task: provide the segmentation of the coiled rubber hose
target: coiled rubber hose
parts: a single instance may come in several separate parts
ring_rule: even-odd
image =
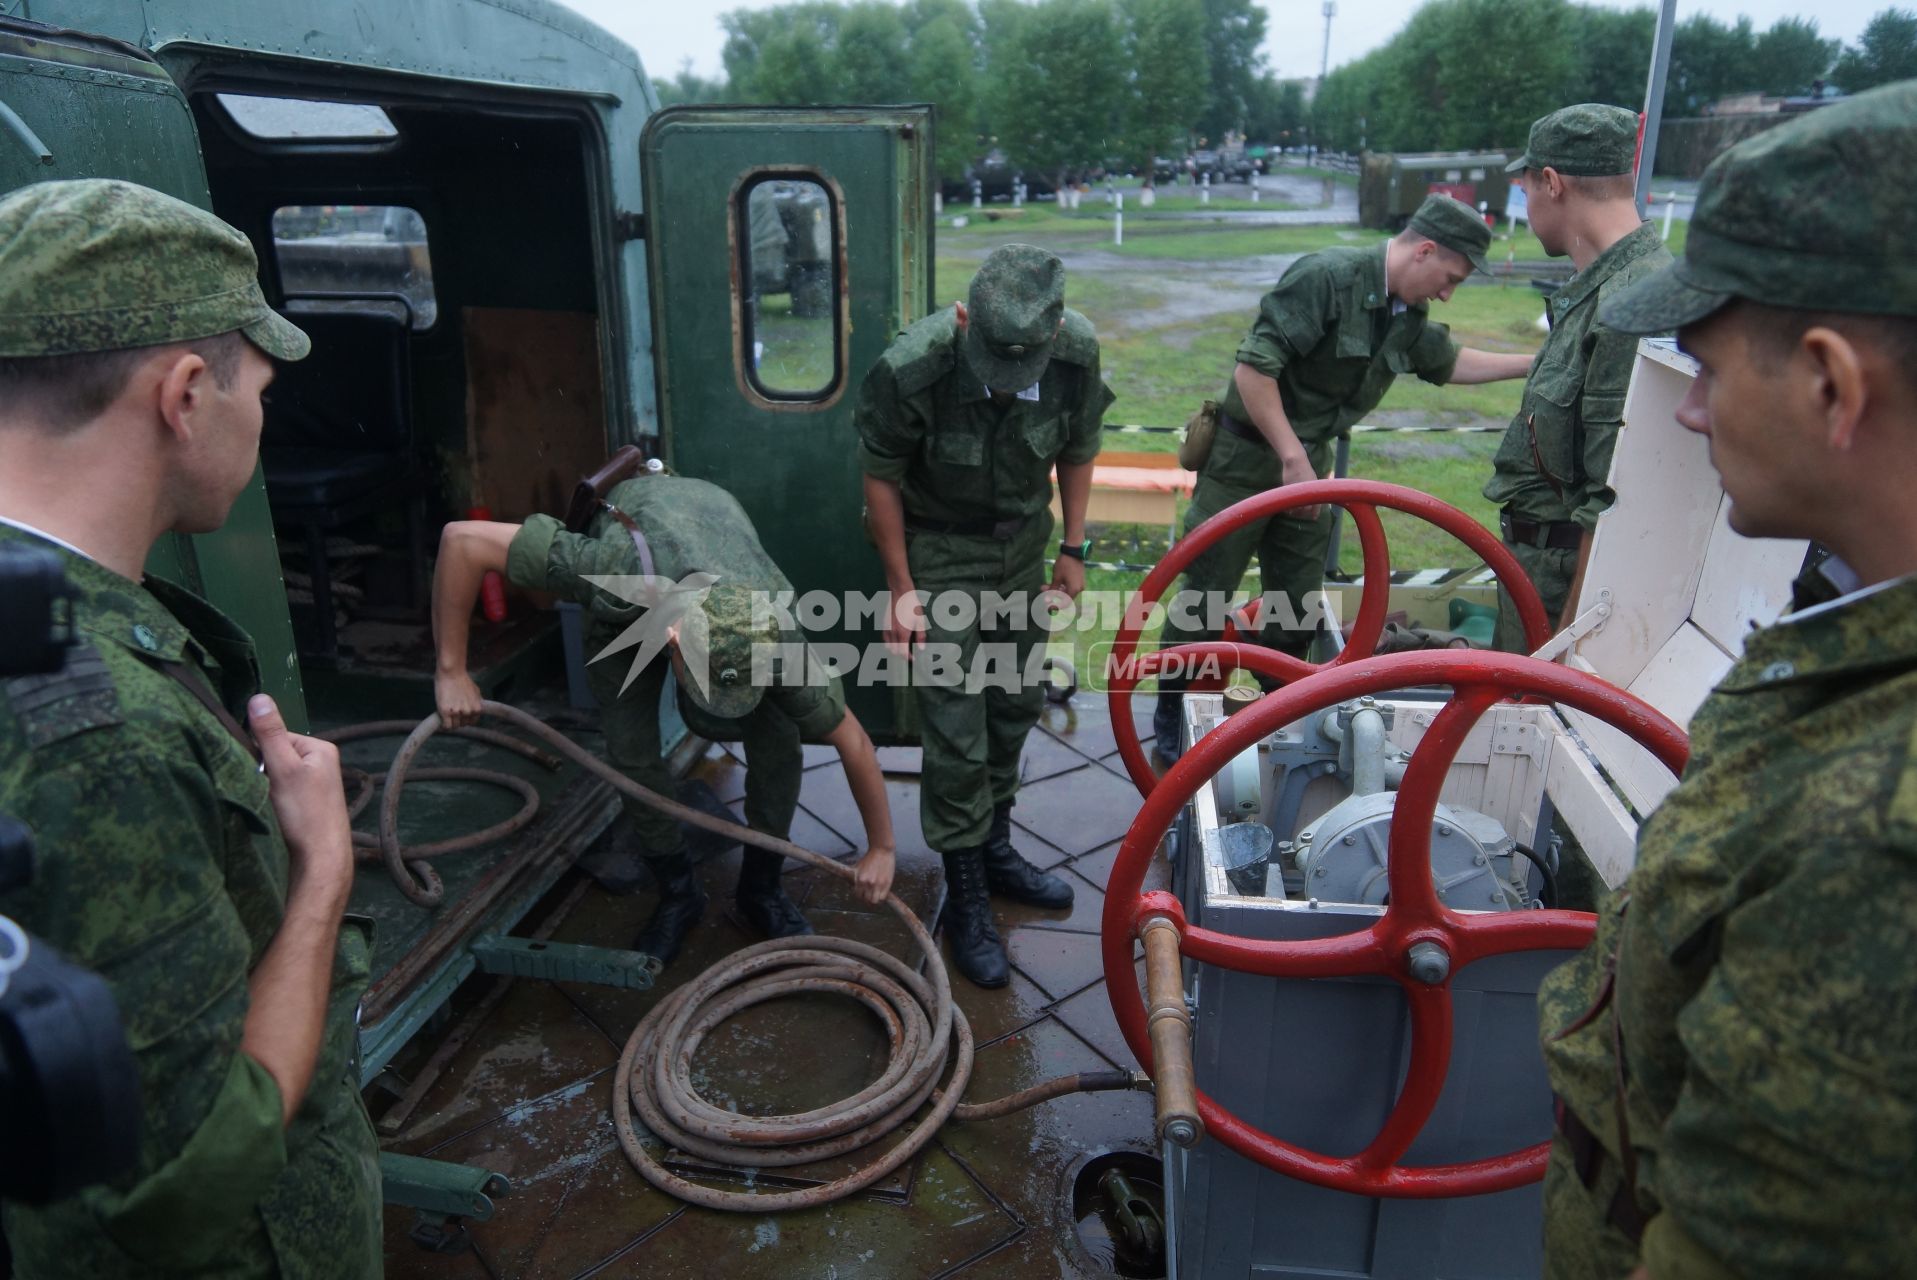
[[[612,1110],[618,1140],[637,1170],[652,1185],[686,1201],[717,1210],[760,1213],[814,1207],[859,1191],[893,1172],[928,1143],[945,1121],[995,1118],[1068,1093],[1151,1088],[1148,1076],[1115,1070],[1060,1077],[986,1104],[959,1103],[973,1068],[975,1044],[969,1023],[954,1002],[944,958],[921,921],[896,895],[888,894],[884,903],[902,922],[925,958],[924,974],[877,947],[825,935],[768,940],[734,953],[660,1001],[638,1024],[624,1047],[614,1078]],[[876,1080],[848,1098],[802,1114],[752,1117],[716,1107],[701,1098],[691,1080],[693,1058],[706,1035],[732,1015],[762,1002],[800,993],[838,994],[866,1005],[885,1028],[889,1044],[887,1066]],[[757,1193],[709,1188],[679,1177],[645,1149],[634,1112],[651,1132],[681,1151],[730,1166],[773,1168],[810,1163],[869,1147],[904,1126],[929,1099],[932,1109],[902,1137],[857,1169],[829,1183],[797,1190]],[[530,715],[506,704],[486,700],[483,712],[533,736],[621,792],[679,820],[852,880],[855,869],[801,846],[704,813],[638,784]],[[396,833],[398,801],[408,776],[424,779],[429,771],[409,772],[420,747],[442,728],[436,713],[412,729],[385,776],[378,843],[387,866],[409,898],[430,906],[444,889],[420,855],[453,851],[436,845],[403,850]],[[353,737],[397,730],[389,722],[347,730]],[[441,845],[477,843],[483,832]],[[950,1078],[938,1086],[949,1060]]]

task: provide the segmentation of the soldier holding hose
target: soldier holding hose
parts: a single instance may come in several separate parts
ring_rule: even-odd
[[[586,651],[611,658],[587,668],[613,764],[641,785],[669,796],[674,788],[661,748],[659,714],[667,661],[647,660],[648,641],[668,651],[679,689],[678,707],[691,731],[714,741],[743,741],[747,759],[745,819],[756,830],[784,838],[797,808],[803,766],[802,741],[827,742],[837,750],[865,829],[867,848],[858,865],[859,895],[868,903],[883,900],[893,878],[895,846],[883,779],[870,738],[846,704],[840,681],[811,660],[800,636],[784,634],[765,602],[792,590],[737,501],[713,483],[659,474],[616,485],[585,535],[569,532],[551,516],[535,515],[522,525],[489,521],[453,521],[443,531],[433,590],[437,708],[448,728],[472,724],[480,715],[481,694],[466,669],[469,623],[485,573],[496,570],[523,588],[552,592],[587,609]],[[626,892],[641,884],[637,863],[643,861],[659,885],[659,902],[632,947],[666,965],[706,907],[678,822],[631,798],[625,806],[645,852],[601,883]],[[780,854],[746,848],[734,901],[749,926],[769,938],[809,934],[813,929],[782,888]],[[617,653],[636,643],[641,663],[633,674]]]

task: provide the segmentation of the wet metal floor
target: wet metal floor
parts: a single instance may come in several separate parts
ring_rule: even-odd
[[[448,1026],[420,1036],[394,1064],[403,1081],[464,1018],[470,1032],[387,1149],[481,1166],[512,1180],[491,1221],[469,1224],[471,1247],[457,1254],[428,1254],[409,1240],[413,1211],[387,1208],[386,1274],[393,1277],[797,1277],[841,1280],[946,1276],[1048,1278],[1099,1276],[1073,1242],[1068,1181],[1074,1162],[1089,1152],[1150,1149],[1151,1099],[1143,1093],[1073,1095],[1000,1120],[948,1126],[909,1164],[868,1191],[821,1209],[782,1215],[738,1215],[688,1207],[643,1183],[616,1142],[609,1111],[615,1063],[633,1026],[670,989],[751,940],[730,903],[740,855],[735,848],[700,865],[711,906],[659,989],[643,993],[548,981],[475,979],[455,1002]],[[1103,884],[1139,799],[1117,761],[1104,699],[1081,694],[1070,708],[1051,707],[1027,744],[1014,836],[1024,855],[1074,884],[1074,908],[1054,913],[994,902],[1015,969],[1009,988],[980,991],[953,972],[952,986],[980,1044],[969,1098],[991,1099],[1059,1074],[1137,1066],[1112,1024],[1097,947]],[[859,1006],[830,997],[805,997],[757,1007],[729,1021],[706,1042],[695,1064],[708,1099],[758,1112],[811,1108],[853,1093],[875,1075],[886,1051],[879,1025]],[[651,891],[615,898],[571,872],[518,933],[546,924],[555,940],[625,947],[652,906]],[[942,872],[919,832],[917,750],[881,749],[900,850],[895,891],[929,922],[943,897]],[[916,953],[895,917],[855,902],[848,883],[807,867],[788,873],[788,888],[818,930],[877,944],[911,961]],[[849,790],[830,748],[808,748],[804,796],[791,838],[821,852],[853,858],[861,829]],[[734,754],[714,746],[692,772],[737,812],[745,771]],[[832,1178],[851,1166],[842,1161],[790,1172]],[[367,1094],[376,1120],[391,1098],[376,1087]]]

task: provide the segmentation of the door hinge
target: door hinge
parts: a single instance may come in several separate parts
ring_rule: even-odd
[[[644,214],[627,211],[616,211],[614,218],[614,226],[616,238],[621,241],[642,240],[646,238],[646,218]]]

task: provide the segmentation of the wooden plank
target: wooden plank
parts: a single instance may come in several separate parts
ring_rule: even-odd
[[[1546,769],[1546,790],[1557,811],[1605,881],[1613,889],[1623,881],[1634,864],[1637,824],[1587,754],[1560,728],[1545,730],[1552,743]]]
[[[1583,638],[1576,649],[1601,676],[1626,688],[1688,617],[1721,493],[1704,438],[1677,425],[1674,414],[1691,381],[1691,374],[1659,357],[1660,348],[1641,343],[1609,479],[1618,500],[1600,519],[1578,607],[1579,614],[1595,606],[1599,591],[1609,589],[1615,613],[1603,628]]]
[[[563,516],[577,481],[603,463],[608,454],[596,316],[582,313],[470,307],[461,309],[467,371],[467,454],[465,475],[452,478],[465,481],[466,504],[487,506],[496,520],[517,521],[539,512]]]
[[[1729,500],[1723,501],[1705,554],[1701,578],[1691,614],[1692,621],[1716,646],[1734,657],[1741,655],[1743,642],[1753,628],[1772,624],[1789,606],[1792,582],[1803,562],[1808,543],[1802,540],[1746,538],[1731,529],[1728,522]]]

